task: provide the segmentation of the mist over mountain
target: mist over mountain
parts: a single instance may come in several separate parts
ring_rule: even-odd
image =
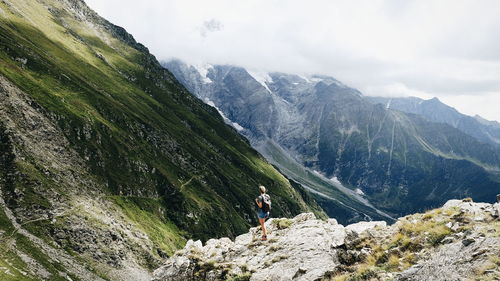
[[[400,98],[367,97],[368,100],[374,103],[380,103],[386,105],[387,107],[409,113],[418,114],[430,121],[448,124],[473,137],[484,143],[488,143],[500,149],[500,124],[495,121],[489,121],[484,119],[477,115],[474,117],[462,114],[455,109],[443,103],[437,98],[426,100],[414,97]]]
[[[384,213],[400,215],[439,205],[452,198],[469,196],[477,200],[491,201],[500,190],[500,150],[491,144],[482,141],[448,124],[433,122],[426,115],[409,114],[385,104],[374,103],[374,98],[363,96],[358,90],[348,87],[332,77],[317,75],[307,77],[282,73],[253,73],[240,67],[225,65],[190,66],[177,60],[163,63],[189,90],[206,102],[216,107],[239,132],[248,137],[252,145],[289,176],[296,179],[314,192],[322,205],[330,215],[338,214],[339,209],[325,190],[339,190],[337,182],[358,195],[357,199],[345,190],[340,192],[356,201],[365,198],[375,207]],[[301,181],[296,171],[300,169],[289,163],[298,163],[302,168],[311,171],[327,181],[317,186]],[[456,120],[457,112],[451,108],[441,105],[448,111],[438,112],[434,109],[428,110],[444,120]],[[431,106],[437,100],[430,100]]]

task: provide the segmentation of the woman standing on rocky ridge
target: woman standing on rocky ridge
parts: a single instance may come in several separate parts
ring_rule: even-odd
[[[262,239],[260,240],[264,241],[267,240],[267,234],[265,225],[265,221],[269,216],[269,212],[271,208],[271,202],[270,197],[266,192],[266,188],[260,184],[259,188],[260,194],[255,200],[256,203],[258,207],[257,210],[257,214],[262,230]]]

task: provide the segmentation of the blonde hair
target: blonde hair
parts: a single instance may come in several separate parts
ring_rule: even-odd
[[[266,193],[266,189],[265,186],[261,185],[260,184],[259,189],[261,193]]]

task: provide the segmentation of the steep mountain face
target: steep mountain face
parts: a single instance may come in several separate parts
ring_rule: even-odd
[[[422,117],[388,108],[384,105],[372,103],[358,91],[348,87],[331,77],[319,76],[305,77],[280,73],[259,74],[249,72],[242,68],[230,66],[192,67],[175,60],[165,64],[182,83],[206,102],[214,105],[227,117],[227,121],[250,139],[252,145],[272,161],[286,174],[295,179],[300,168],[290,167],[293,160],[319,175],[328,184],[311,186],[306,182],[300,182],[317,192],[328,196],[328,190],[339,189],[332,197],[341,194],[350,198],[347,202],[356,202],[368,198],[376,208],[395,215],[408,213],[444,203],[448,198],[470,196],[479,200],[491,200],[500,190],[498,175],[500,168],[500,151],[491,145],[482,143],[470,136],[446,124],[430,122]],[[331,216],[337,217],[340,206],[329,200],[327,196],[319,196],[319,201]],[[358,193],[358,197],[334,184],[339,182]],[[383,218],[383,212],[371,212]],[[340,219],[353,220],[352,216]],[[357,212],[364,213],[355,207]]]
[[[149,280],[151,269],[158,267],[159,262],[184,244],[187,238],[206,239],[223,235],[232,237],[247,230],[250,225],[256,223],[253,202],[259,184],[265,185],[273,198],[273,215],[292,216],[308,209],[324,217],[319,207],[300,186],[284,177],[259,154],[232,128],[226,125],[217,111],[190,94],[148,51],[123,29],[113,25],[100,17],[79,0],[0,1],[0,245],[0,279],[5,280],[110,280]]]
[[[334,219],[326,221],[315,219],[314,214],[301,214],[292,219],[270,219],[267,223],[269,241],[260,241],[260,228],[252,228],[248,233],[238,236],[233,241],[227,238],[209,240],[204,245],[199,241],[189,241],[184,249],[179,251],[154,273],[155,281],[240,280],[294,280],[298,281],[321,280],[329,281],[380,280],[410,281],[483,280],[497,280],[500,276],[500,220],[500,203],[495,204],[464,202],[460,200],[450,200],[441,208],[421,214],[415,214],[399,218],[395,224],[388,226],[384,221],[364,222],[343,226]]]
[[[314,155],[314,149],[316,145],[317,124],[315,124],[315,116],[307,116],[301,111],[307,104],[307,97],[311,95],[313,90],[309,87],[322,79],[331,82],[341,83],[329,77],[316,77],[306,83],[298,76],[291,76],[294,80],[288,84],[299,87],[292,93],[286,92],[292,88],[282,84],[287,81],[276,81],[284,88],[280,91],[285,97],[297,103],[300,97],[306,102],[298,108],[284,98],[274,94],[265,82],[273,80],[270,76],[253,73],[253,76],[244,69],[232,66],[190,66],[176,60],[164,64],[188,89],[210,105],[215,106],[229,124],[249,139],[253,146],[289,177],[300,183],[309,190],[330,216],[334,216],[342,222],[377,219],[383,219],[392,220],[390,216],[376,209],[357,193],[341,185],[338,180],[327,178],[314,169],[305,167],[301,157],[311,157],[302,154]],[[314,112],[313,104],[307,107]]]
[[[387,107],[409,113],[417,114],[422,116],[428,120],[433,122],[446,123],[475,138],[482,142],[488,143],[500,149],[500,124],[497,122],[485,120],[479,116],[472,117],[460,113],[455,109],[443,103],[437,98],[426,100],[414,97],[398,98],[372,97],[366,97],[369,101],[386,105]]]

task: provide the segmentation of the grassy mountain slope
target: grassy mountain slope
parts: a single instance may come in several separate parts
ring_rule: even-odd
[[[8,250],[0,256],[0,266],[8,265],[9,271],[0,272],[2,279],[30,278],[42,274],[57,279],[68,273],[73,280],[92,279],[97,275],[105,279],[127,279],[124,268],[134,268],[137,280],[157,265],[161,258],[183,244],[185,237],[207,239],[214,236],[233,236],[243,232],[255,221],[252,204],[258,183],[267,185],[273,198],[273,215],[288,216],[307,210],[322,214],[319,207],[286,179],[249,146],[246,140],[225,124],[217,112],[187,92],[167,70],[163,69],[145,47],[138,43],[124,30],[102,19],[79,0],[18,0],[0,2],[0,129],[2,155],[0,187],[2,202],[0,241]],[[53,252],[62,250],[67,254],[68,264],[55,260]]]

